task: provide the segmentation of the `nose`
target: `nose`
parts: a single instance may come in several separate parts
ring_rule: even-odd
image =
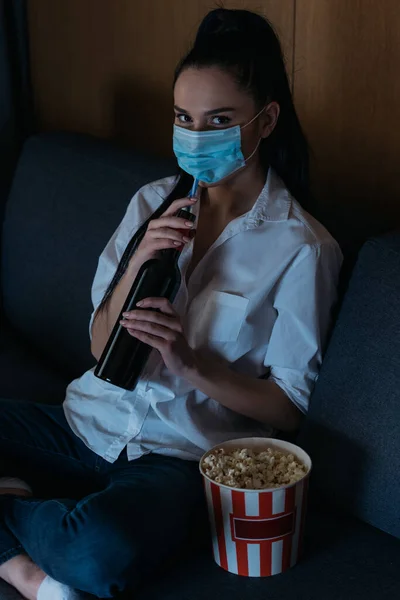
[[[199,132],[204,131],[208,129],[206,124],[203,122],[199,120],[199,121],[193,123],[193,125],[192,129],[197,132]]]

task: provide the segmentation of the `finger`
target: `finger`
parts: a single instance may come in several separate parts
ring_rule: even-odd
[[[163,238],[151,240],[146,249],[150,252],[155,252],[159,250],[163,250],[171,248],[176,249],[184,243],[181,241],[176,241]]]
[[[196,198],[191,198],[185,197],[187,198],[178,199],[174,201],[171,205],[163,214],[163,216],[170,216],[175,214],[179,209],[196,204],[197,200]]]
[[[160,353],[164,348],[164,343],[161,338],[136,330],[132,329],[127,331],[131,336],[159,351]]]
[[[194,228],[194,223],[190,221],[181,218],[169,216],[170,217],[163,217],[150,221],[148,228],[149,231],[161,228],[167,228],[183,230],[190,230]]]
[[[183,233],[179,230],[173,229],[166,227],[160,227],[162,228],[153,229],[149,230],[148,235],[149,239],[159,239],[161,238],[168,239],[179,242],[179,244],[186,243],[190,241],[190,237],[191,231],[188,231],[187,234]]]
[[[177,313],[171,304],[166,298],[154,297],[150,297],[145,299],[144,299],[136,304],[141,308],[147,308],[158,309],[163,313],[171,316],[178,317]]]
[[[128,326],[135,327],[137,322],[141,321],[146,322],[151,322],[157,324],[175,331],[175,332],[182,333],[183,329],[180,321],[174,316],[167,316],[166,314],[149,310],[135,310],[123,313],[124,320],[129,322]]]
[[[134,326],[131,321],[120,321],[120,323],[123,327],[129,331],[133,330],[143,332],[150,335],[164,339],[166,341],[171,342],[176,341],[177,332],[175,332],[168,327],[164,327],[155,323],[142,321],[135,321]]]

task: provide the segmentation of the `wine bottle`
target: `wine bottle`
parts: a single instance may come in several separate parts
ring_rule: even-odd
[[[141,267],[135,279],[95,370],[95,375],[99,378],[129,391],[134,389],[148,359],[152,349],[149,345],[131,336],[128,332],[120,323],[122,313],[134,310],[140,310],[136,303],[148,297],[165,297],[172,303],[179,289],[181,281],[180,271],[178,267],[178,259],[183,246],[175,249],[167,249],[159,252],[157,257],[146,261]],[[195,216],[187,210],[182,209],[176,213],[178,217],[194,222]]]

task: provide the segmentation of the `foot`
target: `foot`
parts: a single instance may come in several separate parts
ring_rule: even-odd
[[[37,600],[38,589],[46,576],[44,572],[24,554],[16,556],[0,566],[0,578],[19,591],[22,596],[28,600]],[[12,495],[26,497],[32,496],[32,491],[29,485],[25,482],[19,479],[10,477],[0,478],[0,495]]]
[[[26,555],[22,554],[15,557],[0,566],[0,578],[16,589],[26,600],[80,600],[82,597],[78,592],[67,586],[56,581],[47,575]],[[27,497],[32,496],[32,491],[29,485],[20,479],[7,477],[9,478],[0,478],[0,495],[10,494],[18,496],[23,496]]]
[[[17,478],[9,477],[2,477],[0,480],[0,495],[12,495],[23,496],[27,497],[32,496],[32,490],[28,484],[22,480]]]
[[[0,578],[7,582],[11,586],[15,588],[26,600],[37,600],[38,596],[38,592],[42,584],[46,577],[46,574],[26,555],[18,555],[8,561],[0,566]]]
[[[26,600],[81,600],[83,597],[80,593],[48,576],[26,555],[18,555],[0,566],[0,577],[19,592]]]

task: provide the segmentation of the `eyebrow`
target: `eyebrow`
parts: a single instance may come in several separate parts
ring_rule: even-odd
[[[211,110],[206,112],[204,116],[209,116],[218,114],[224,112],[231,112],[235,111],[235,109],[231,107],[219,107],[221,108]],[[189,115],[188,111],[185,110],[175,105],[174,108],[177,111],[184,114]]]

